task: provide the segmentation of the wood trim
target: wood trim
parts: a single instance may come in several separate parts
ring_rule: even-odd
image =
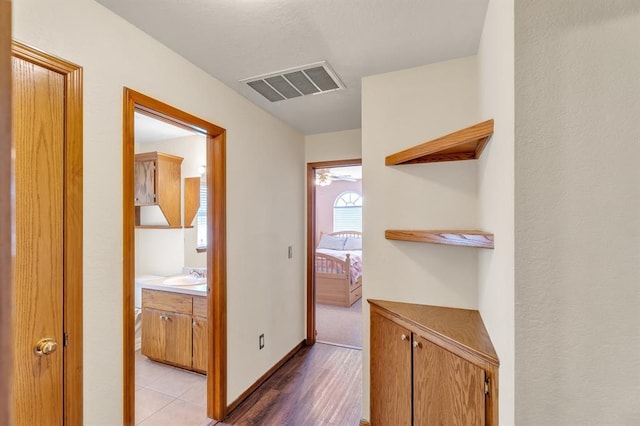
[[[306,303],[307,316],[306,323],[306,345],[312,345],[316,342],[315,301],[315,285],[314,268],[316,219],[315,215],[316,205],[315,172],[316,169],[344,166],[362,165],[362,159],[350,159],[346,160],[341,160],[307,163],[307,263],[307,279],[306,290],[307,294]]]
[[[390,155],[385,158],[385,166],[419,163],[452,161],[476,159],[479,158],[486,144],[492,135],[494,130],[494,122],[492,119],[485,121],[407,149]]]
[[[368,299],[370,310],[398,324],[432,342],[469,361],[486,369],[499,366],[499,360],[478,310],[474,310],[424,305]]]
[[[306,342],[303,340],[290,351],[279,361],[266,372],[234,401],[229,405],[228,410],[229,414],[245,400],[264,383],[281,367],[288,361],[301,349],[305,346]]]
[[[208,283],[208,346],[213,349],[209,351],[207,383],[207,415],[212,418],[221,420],[226,416],[227,342],[226,311],[226,133],[225,129],[133,90],[124,87],[123,106],[123,284],[123,311],[124,361],[123,424],[132,426],[135,421],[135,383],[134,284],[135,267],[134,254],[134,221],[135,217],[133,164],[134,160],[134,110],[142,111],[146,114],[187,128],[207,135],[207,163],[212,166],[207,168],[207,186],[213,189],[213,196],[209,197],[208,230],[209,245],[212,249],[207,251]]]
[[[81,424],[83,420],[83,246],[83,71],[81,67],[21,43],[14,41],[12,46],[13,56],[20,58],[63,75],[65,83],[65,118],[64,185],[64,277],[64,305],[63,320],[65,332],[68,336],[68,342],[64,349],[64,425]]]
[[[359,424],[361,425],[359,426],[371,426],[369,422],[370,421],[364,420],[366,419],[361,419]]]
[[[391,240],[417,242],[459,246],[494,249],[494,235],[488,232],[473,230],[385,230],[385,238]]]
[[[213,188],[213,197],[207,196],[207,242],[209,250],[207,252],[207,276],[209,288],[208,299],[208,347],[210,348],[207,367],[207,413],[210,418],[221,420],[227,415],[227,304],[226,211],[226,130],[216,135],[209,133],[207,148],[207,164],[212,166],[207,166],[207,188]]]
[[[0,424],[12,424],[10,413],[11,402],[12,342],[12,309],[11,305],[12,295],[12,219],[13,215],[11,191],[12,181],[12,158],[11,154],[12,142],[11,127],[12,123],[11,32],[11,1],[1,0],[0,5],[0,378]]]

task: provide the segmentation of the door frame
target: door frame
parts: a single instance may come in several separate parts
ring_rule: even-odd
[[[139,110],[158,119],[205,134],[207,138],[207,169],[206,173],[207,187],[211,189],[207,205],[207,296],[208,348],[213,349],[208,352],[207,381],[207,417],[222,421],[227,411],[226,399],[227,383],[226,266],[226,130],[216,125],[131,89],[125,87],[123,99],[123,298],[123,353],[124,364],[123,421],[125,425],[133,425],[135,421],[135,325],[134,310],[135,254],[134,225],[135,217],[134,194],[134,111]]]
[[[339,160],[307,163],[307,277],[306,290],[307,294],[306,315],[306,345],[312,345],[316,343],[315,285],[314,263],[315,249],[316,219],[316,196],[315,173],[317,169],[337,167],[355,166],[362,165],[362,159],[350,159],[346,160]]]
[[[63,363],[63,412],[65,425],[81,424],[83,419],[83,71],[81,67],[14,40],[12,46],[12,56],[61,74],[64,78],[64,88],[65,92],[64,107],[65,112],[64,133],[63,210],[64,241],[63,246],[63,328],[65,335]]]
[[[12,290],[11,270],[12,264],[12,192],[12,158],[11,154],[12,144],[11,130],[12,120],[12,110],[11,97],[12,93],[11,50],[11,2],[6,0],[0,0],[0,378],[0,420],[0,424],[11,424],[10,415],[11,398],[10,393],[11,388],[12,336],[11,310]]]

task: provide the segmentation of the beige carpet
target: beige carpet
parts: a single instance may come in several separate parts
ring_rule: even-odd
[[[362,298],[349,307],[341,307],[316,303],[316,327],[317,333],[316,340],[322,342],[360,348],[362,347]]]

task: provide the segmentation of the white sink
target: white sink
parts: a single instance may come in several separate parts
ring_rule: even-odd
[[[202,277],[198,277],[191,275],[178,275],[176,276],[168,277],[161,283],[165,285],[178,286],[186,286],[197,285],[206,283],[206,278]]]

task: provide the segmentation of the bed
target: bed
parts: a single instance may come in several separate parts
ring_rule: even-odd
[[[315,271],[316,303],[327,304],[348,307],[362,297],[362,234],[357,231],[343,231],[327,234],[322,234],[315,253]]]

